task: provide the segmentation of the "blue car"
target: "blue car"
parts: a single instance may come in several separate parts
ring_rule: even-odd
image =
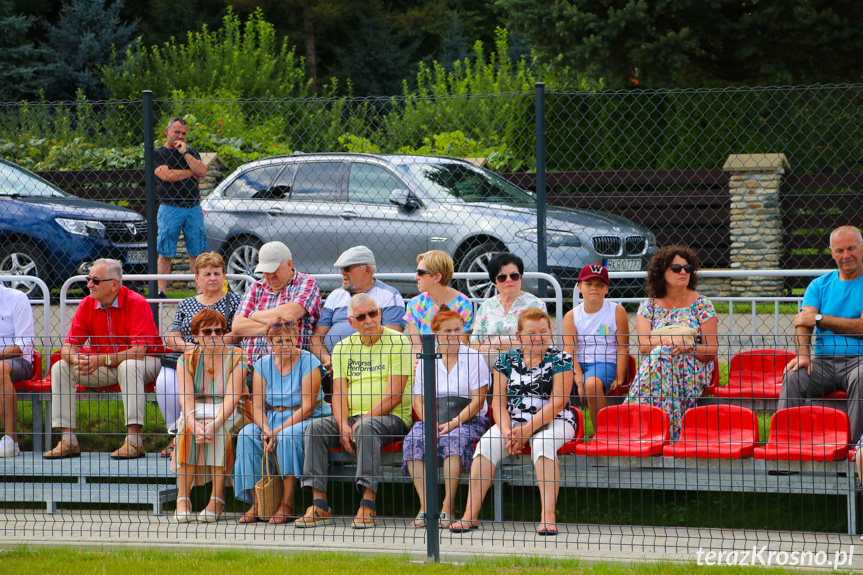
[[[87,274],[93,261],[99,258],[112,258],[124,262],[125,273],[146,273],[148,257],[146,219],[130,209],[76,197],[61,190],[43,179],[13,163],[0,160],[0,276],[17,275],[30,275],[40,277],[50,288],[59,286],[72,275]],[[33,299],[41,297],[41,291],[33,283],[6,281],[6,285],[23,291]]]

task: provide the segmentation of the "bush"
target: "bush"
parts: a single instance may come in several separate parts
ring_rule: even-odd
[[[142,90],[152,90],[156,96],[169,94],[174,90],[213,95],[223,92],[230,92],[246,98],[303,97],[309,95],[310,80],[306,80],[303,61],[290,47],[285,37],[279,46],[274,27],[264,19],[262,11],[258,8],[243,24],[229,6],[221,28],[210,32],[204,24],[200,33],[189,32],[185,44],[180,44],[173,38],[162,46],[144,47],[139,51],[127,50],[118,65],[102,67],[102,79],[114,98],[139,98]]]

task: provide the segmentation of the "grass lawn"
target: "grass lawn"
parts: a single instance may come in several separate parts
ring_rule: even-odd
[[[639,563],[620,565],[608,563],[588,564],[575,559],[570,560],[537,558],[478,558],[459,564],[447,563],[431,564],[411,560],[407,557],[340,553],[296,553],[290,554],[258,553],[239,551],[197,552],[174,552],[155,550],[95,551],[91,552],[67,549],[15,549],[0,554],[0,574],[39,573],[43,575],[60,574],[66,575],[147,573],[151,575],[186,573],[209,573],[303,575],[350,574],[354,575],[403,574],[407,575],[466,574],[573,575],[577,574],[606,575],[686,575],[704,572],[705,568],[691,563]],[[763,567],[726,567],[711,567],[710,573],[724,574],[752,572],[767,573]],[[786,573],[785,569],[773,568],[772,573]]]

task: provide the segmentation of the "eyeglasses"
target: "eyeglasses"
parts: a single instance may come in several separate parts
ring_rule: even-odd
[[[432,272],[428,270],[418,268],[415,273],[420,276],[427,275],[433,275],[433,272]]]
[[[683,269],[687,274],[691,274],[695,269],[693,264],[687,264],[683,265],[679,264],[671,264],[670,267],[671,271],[675,273],[680,273]]]
[[[521,274],[518,272],[511,272],[508,277],[511,281],[517,281],[521,278]],[[496,278],[497,283],[504,283],[507,279],[507,274],[498,274]]]
[[[92,282],[95,286],[99,286],[102,282],[109,281],[117,280],[117,278],[104,278],[102,279],[94,277],[87,276],[85,279],[87,283],[91,283]]]
[[[380,309],[376,309],[369,312],[365,313],[358,314],[351,317],[360,322],[365,321],[367,316],[373,319],[377,317],[380,313]]]
[[[226,329],[220,328],[203,328],[199,331],[201,335],[208,336],[214,335],[219,336],[224,335]]]
[[[341,273],[347,273],[359,267],[367,265],[368,264],[354,264],[340,268]]]
[[[268,331],[278,331],[284,329],[295,329],[297,326],[297,322],[293,320],[286,320],[288,321],[274,322],[268,325]]]

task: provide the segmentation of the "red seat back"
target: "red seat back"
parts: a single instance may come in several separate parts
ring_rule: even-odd
[[[639,404],[625,404],[603,408],[597,416],[597,424],[593,440],[589,443],[576,446],[576,453],[588,455],[631,456],[644,456],[661,454],[663,445],[670,440],[670,427],[668,415],[662,408]]]
[[[738,353],[732,358],[729,369],[729,381],[727,386],[716,390],[716,397],[775,398],[779,397],[785,365],[795,357],[794,353],[788,351],[775,349],[759,349]]]
[[[42,377],[42,357],[40,351],[33,349],[32,366],[32,373],[30,378],[28,379],[13,382],[13,386],[16,391],[41,391],[39,384]]]
[[[813,461],[833,461],[846,458],[848,452],[850,439],[850,429],[847,414],[839,410],[817,406],[806,406],[780,410],[774,414],[771,420],[770,436],[767,445],[756,449],[754,454],[756,459],[800,460]]]
[[[755,412],[744,407],[729,405],[709,405],[690,409],[684,415],[681,426],[681,435],[675,444],[665,446],[662,453],[666,456],[734,459],[752,455],[756,444],[759,440],[758,421]]]

